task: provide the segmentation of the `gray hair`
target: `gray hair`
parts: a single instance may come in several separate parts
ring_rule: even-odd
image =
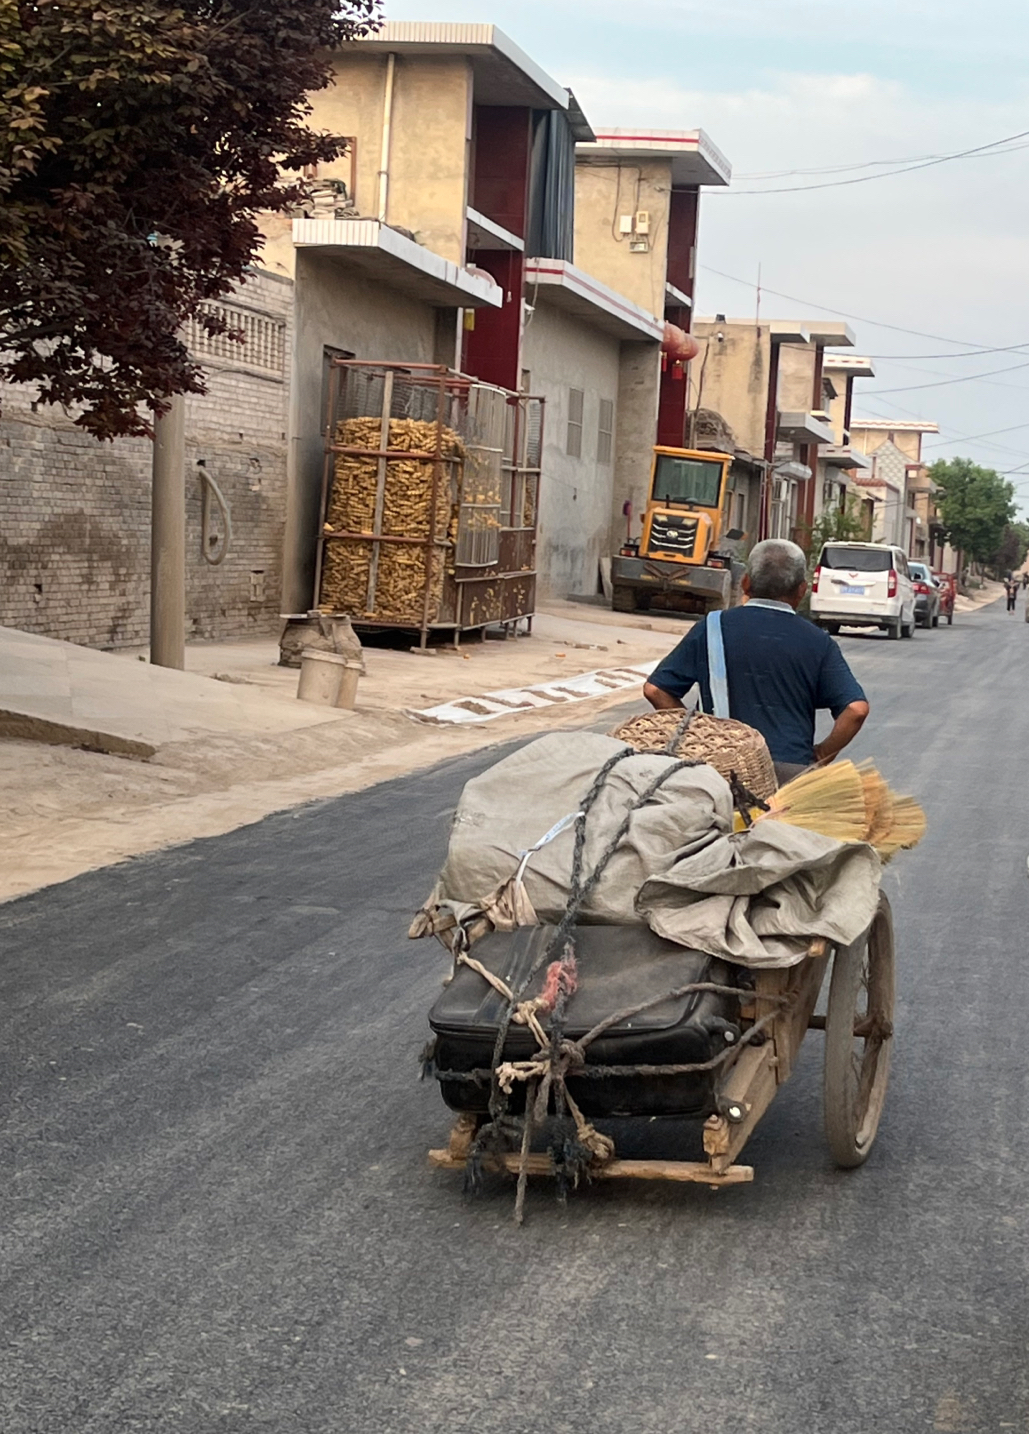
[[[796,543],[783,539],[767,539],[760,542],[752,549],[748,561],[751,597],[769,600],[783,600],[792,595],[808,575],[805,553]]]

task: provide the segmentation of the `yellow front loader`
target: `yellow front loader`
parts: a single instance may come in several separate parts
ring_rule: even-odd
[[[640,540],[628,542],[612,560],[613,609],[624,613],[650,607],[700,613],[732,606],[737,599],[743,566],[726,546],[744,536],[739,530],[724,531],[723,510],[732,454],[657,446],[653,451],[651,478]]]

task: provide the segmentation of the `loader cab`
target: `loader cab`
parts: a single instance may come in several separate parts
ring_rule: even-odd
[[[731,455],[657,446],[654,450],[649,494],[639,551],[641,557],[666,559],[681,563],[704,564],[721,540],[722,511],[727,481],[732,459]]]

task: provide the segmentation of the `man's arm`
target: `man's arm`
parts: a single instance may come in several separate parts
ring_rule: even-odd
[[[651,674],[643,689],[644,698],[657,710],[682,709],[682,698],[698,681],[701,668],[706,669],[706,648],[701,648],[704,625],[699,622],[686,634],[668,656]]]
[[[657,710],[681,709],[684,705],[680,699],[649,682],[644,685],[643,694],[647,701]]]
[[[821,764],[829,764],[859,733],[869,713],[869,703],[865,700],[850,702],[837,716],[832,730],[826,739],[815,747],[815,758]]]

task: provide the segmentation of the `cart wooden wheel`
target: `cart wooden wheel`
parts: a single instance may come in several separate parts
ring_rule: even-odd
[[[836,1164],[847,1169],[864,1163],[875,1139],[885,1099],[892,1053],[894,992],[894,935],[891,909],[887,897],[881,893],[878,910],[867,933],[852,945],[837,948],[833,961],[825,1028],[824,1104],[826,1133],[831,1152]]]

